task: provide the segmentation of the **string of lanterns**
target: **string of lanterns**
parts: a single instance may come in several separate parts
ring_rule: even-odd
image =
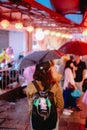
[[[30,33],[34,32],[35,30],[35,36],[37,40],[41,40],[44,39],[45,35],[49,35],[58,37],[72,39],[72,34],[65,33],[51,30],[47,29],[44,29],[44,30],[41,28],[40,27],[35,29],[32,25],[28,25],[25,29]],[[5,29],[9,27],[10,23],[8,20],[5,19],[0,22],[0,23],[3,29]],[[21,22],[16,22],[14,26],[15,26],[15,28],[19,30],[23,29],[23,23]]]

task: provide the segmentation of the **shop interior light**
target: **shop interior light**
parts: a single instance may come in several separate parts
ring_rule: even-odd
[[[1,25],[5,30],[9,25],[9,21],[7,20],[3,20],[1,21]]]

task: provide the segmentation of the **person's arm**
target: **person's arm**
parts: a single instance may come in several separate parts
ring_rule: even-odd
[[[32,97],[33,95],[36,91],[36,90],[32,82],[29,82],[28,86],[27,84],[26,93],[27,97],[29,106],[29,116],[31,114],[32,110],[32,101],[33,101]]]
[[[86,69],[86,65],[84,61],[83,64],[83,70],[82,77],[83,75],[82,80],[83,81],[84,81],[87,70]]]
[[[62,90],[58,82],[57,85],[56,96],[56,100],[57,112],[59,118],[62,113],[64,106],[64,102]]]
[[[87,70],[85,68],[83,71],[83,78],[82,80],[83,82],[86,76]]]
[[[76,77],[76,73],[77,67],[73,66],[73,72],[74,80]]]
[[[70,83],[75,87],[76,90],[77,88],[75,84],[73,73],[71,69],[67,69],[66,71],[66,75],[64,76],[66,76],[66,80],[68,84],[67,85]]]

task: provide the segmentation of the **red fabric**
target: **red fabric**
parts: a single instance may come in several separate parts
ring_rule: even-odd
[[[31,5],[31,6],[39,9],[43,11],[45,11],[50,14],[51,18],[53,16],[55,20],[59,22],[60,20],[61,24],[63,22],[64,24],[64,22],[68,24],[72,24],[72,22],[68,19],[66,18],[62,15],[58,13],[57,13],[54,11],[44,6],[39,3],[34,1],[35,0],[23,0],[26,2]],[[77,26],[78,26],[80,25],[73,23]]]
[[[71,41],[64,44],[64,45],[59,48],[59,52],[60,51],[66,54],[70,54],[81,55],[87,55],[87,43],[80,41]]]
[[[79,10],[79,0],[51,0],[51,1],[54,6],[56,10],[62,13],[73,12],[75,12]]]

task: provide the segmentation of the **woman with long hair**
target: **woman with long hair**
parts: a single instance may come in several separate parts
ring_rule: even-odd
[[[75,90],[76,89],[75,80],[74,82],[75,72],[75,68],[73,63],[72,60],[70,60],[66,62],[64,74],[64,83],[63,88],[64,102],[64,108],[76,108],[76,99],[71,96],[71,89],[70,91],[69,86],[70,84],[74,86]]]
[[[56,71],[55,72],[56,77],[52,75],[53,70],[55,70],[54,67],[54,64],[50,61],[48,62],[46,62],[38,64],[36,66],[35,72],[33,77],[35,81],[36,81],[40,88],[40,89],[45,91],[49,90],[54,94],[54,98],[55,102],[58,115],[58,119],[59,117],[59,113],[61,113],[61,112],[64,107],[64,103],[62,91],[60,86],[59,85],[58,81],[59,75]],[[31,119],[32,111],[32,104],[33,100],[32,99],[33,95],[37,92],[37,90],[32,82],[30,82],[27,87],[27,91],[26,92],[29,104],[29,111],[30,117]],[[58,124],[57,124],[55,129],[58,129]],[[45,129],[47,128],[40,128],[43,130],[47,130]],[[49,128],[49,124],[48,123],[48,128]],[[51,129],[47,129],[48,130],[53,130]],[[32,125],[32,122],[31,123]]]

